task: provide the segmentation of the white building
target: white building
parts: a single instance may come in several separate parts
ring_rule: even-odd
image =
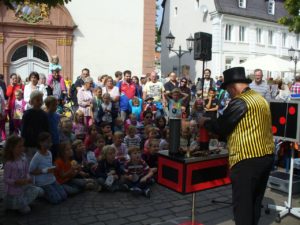
[[[13,72],[19,73],[24,80],[32,70],[47,74],[49,63],[52,55],[57,54],[63,67],[62,74],[74,78],[78,76],[83,68],[89,68],[94,78],[106,73],[113,76],[116,70],[124,71],[128,69],[132,71],[134,75],[140,75],[154,70],[155,52],[155,30],[156,4],[155,0],[91,0],[87,1],[73,0],[67,4],[49,9],[43,5],[27,3],[9,8],[0,0],[0,74],[4,74],[8,82],[8,75]]]
[[[161,55],[162,73],[166,75],[174,69],[178,71],[178,57],[167,49],[166,37],[170,31],[176,37],[174,47],[177,50],[180,43],[185,50],[185,39],[196,32],[204,32],[212,34],[212,60],[206,63],[205,67],[211,68],[213,77],[220,75],[226,69],[239,64],[251,58],[268,54],[288,59],[288,49],[292,46],[297,49],[300,49],[300,40],[299,35],[288,32],[288,28],[278,24],[276,21],[287,14],[283,6],[283,1],[279,0],[175,0],[165,0],[162,4],[164,12],[161,28],[162,50]],[[193,51],[191,55],[187,54],[182,57],[182,66],[189,69],[189,74],[192,81],[202,75],[202,61],[194,61]]]

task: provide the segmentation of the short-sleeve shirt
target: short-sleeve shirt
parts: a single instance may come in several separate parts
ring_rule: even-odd
[[[182,114],[181,108],[182,106],[182,99],[179,99],[176,103],[173,99],[169,99],[168,103],[169,107],[169,118],[176,119],[180,119]]]
[[[160,102],[162,98],[162,94],[165,90],[163,85],[162,83],[158,81],[154,83],[151,81],[149,82],[147,82],[144,88],[145,89],[143,89],[147,96],[153,97],[155,102]]]
[[[72,166],[70,161],[66,162],[59,158],[56,160],[55,161],[56,169],[55,176],[58,183],[61,184],[65,183],[71,179],[71,177],[61,177],[60,172],[61,172],[65,173],[69,171],[70,169],[71,171]],[[58,170],[59,172],[57,172]]]

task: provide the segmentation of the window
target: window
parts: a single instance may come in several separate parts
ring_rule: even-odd
[[[12,62],[16,61],[22,58],[26,58],[27,56],[27,46],[25,45],[23,46],[22,46],[15,51],[11,59]]]
[[[300,34],[298,34],[296,38],[296,45],[299,50],[300,48]]]
[[[285,33],[283,33],[282,36],[282,47],[286,47],[287,45],[287,40],[286,42],[287,38],[287,34]]]
[[[273,45],[273,31],[269,30],[268,33],[268,45]]]
[[[260,28],[256,28],[256,43],[261,44],[262,42],[262,29]]]
[[[268,3],[268,14],[273,15],[275,14],[275,1],[273,0],[269,0]]]
[[[44,50],[37,46],[33,46],[33,57],[37,58],[45,62],[49,62],[48,57]]]
[[[225,31],[225,40],[230,41],[231,41],[232,35],[231,36],[232,32],[232,25],[226,24]]]
[[[239,26],[239,41],[241,42],[245,42],[245,27],[243,26]]]
[[[246,0],[238,0],[239,4],[239,8],[246,8]]]
[[[174,7],[174,16],[177,16],[178,14],[178,7],[176,7],[178,6]]]
[[[233,66],[230,64],[232,64],[233,58],[231,57],[226,57],[225,60],[225,70],[228,69],[229,69]]]
[[[240,64],[241,64],[247,61],[247,59],[245,58],[240,58],[239,63]]]

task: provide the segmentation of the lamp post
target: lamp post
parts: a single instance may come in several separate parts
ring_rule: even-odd
[[[179,49],[178,50],[174,50],[173,48],[175,40],[175,39],[170,30],[170,32],[166,37],[169,51],[173,52],[178,56],[179,60],[179,66],[178,73],[180,77],[181,75],[181,58],[184,54],[189,53],[193,50],[194,39],[191,34],[190,37],[186,39],[187,45],[187,49],[189,50],[182,50],[181,45],[179,45]]]
[[[289,55],[291,61],[294,61],[295,65],[294,70],[294,78],[295,80],[297,69],[297,63],[300,57],[299,56],[300,50],[295,50],[295,49],[291,47],[288,51],[288,55]]]

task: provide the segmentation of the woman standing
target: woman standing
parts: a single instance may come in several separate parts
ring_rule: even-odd
[[[12,73],[10,76],[10,84],[7,86],[6,95],[8,98],[7,110],[9,119],[9,132],[11,135],[14,131],[13,121],[12,116],[12,110],[14,102],[16,98],[15,95],[15,91],[21,89],[22,91],[24,90],[24,86],[22,83],[18,83],[18,77],[16,73]]]
[[[33,71],[33,72],[30,73],[29,78],[29,82],[26,86],[25,84],[24,93],[24,99],[26,103],[26,107],[25,108],[26,110],[31,108],[31,106],[29,102],[30,100],[30,95],[32,91],[37,90],[41,91],[43,94],[43,99],[44,101],[47,96],[47,92],[45,88],[46,87],[40,87],[42,86],[38,85],[39,78],[39,74],[38,73]]]
[[[92,112],[91,108],[93,96],[92,94],[92,90],[91,88],[93,84],[93,79],[90,77],[86,77],[84,80],[84,84],[79,90],[77,94],[79,109],[80,110],[84,113],[84,123],[87,127],[88,126],[92,125]]]
[[[142,87],[139,83],[139,78],[137,76],[133,76],[132,79],[132,81],[136,84],[136,88],[137,96],[138,98],[142,98]]]

